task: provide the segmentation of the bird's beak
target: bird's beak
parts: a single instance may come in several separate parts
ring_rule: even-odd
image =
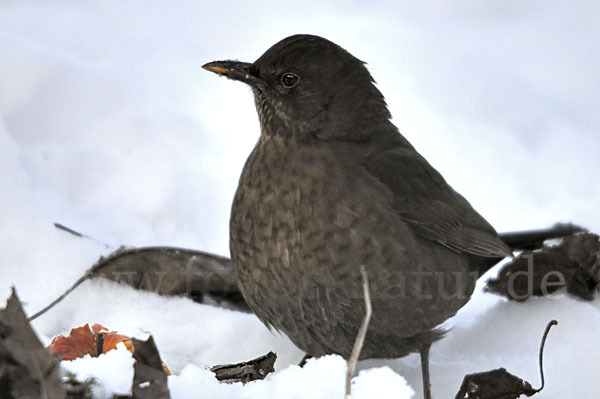
[[[225,76],[230,79],[243,82],[252,86],[263,83],[263,81],[252,73],[251,68],[254,64],[236,61],[213,61],[215,62],[210,62],[202,66],[202,68],[215,73],[221,76]]]

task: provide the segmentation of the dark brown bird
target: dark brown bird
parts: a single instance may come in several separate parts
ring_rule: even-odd
[[[242,293],[251,308],[265,324],[285,333],[300,348],[313,356],[336,353],[348,358],[364,314],[361,265],[365,267],[369,280],[373,312],[361,358],[397,358],[412,352],[421,352],[425,394],[429,398],[427,360],[430,344],[444,335],[442,323],[454,314],[469,300],[480,272],[512,253],[489,223],[420,155],[391,122],[387,106],[364,63],[334,43],[316,36],[296,35],[280,41],[253,63],[222,61],[207,63],[205,69],[248,84],[252,88],[261,126],[261,135],[242,172],[232,207],[230,223],[230,250]]]

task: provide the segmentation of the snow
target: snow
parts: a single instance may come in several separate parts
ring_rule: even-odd
[[[251,61],[279,39],[294,33],[315,33],[335,41],[366,62],[382,90],[398,127],[429,161],[500,231],[545,227],[557,221],[571,221],[600,232],[600,187],[597,176],[600,148],[600,84],[599,3],[580,0],[561,2],[503,0],[438,2],[333,2],[311,1],[277,7],[271,2],[219,3],[185,0],[174,3],[141,0],[92,2],[7,0],[0,3],[0,206],[0,288],[7,298],[14,284],[30,315],[51,301],[110,248],[98,242],[77,238],[53,228],[57,221],[101,240],[111,247],[161,245],[188,247],[228,255],[228,211],[242,165],[259,134],[250,90],[200,69],[206,61],[233,58]],[[254,316],[178,298],[161,298],[106,282],[86,282],[65,301],[33,324],[44,343],[88,321],[140,338],[153,334],[164,361],[175,374],[168,379],[173,398],[316,398],[343,397],[345,363],[337,356],[312,360],[302,369],[295,366],[304,355],[283,336],[268,331]],[[479,292],[452,322],[449,336],[432,347],[431,364],[434,398],[454,397],[465,373],[503,367],[537,385],[537,349],[545,324],[554,317],[560,321],[549,336],[545,357],[547,387],[540,396],[595,398],[600,387],[596,374],[600,343],[600,302],[585,303],[568,298],[540,299],[519,305]],[[397,360],[362,362],[353,383],[353,398],[421,396],[419,358],[413,355]],[[97,397],[123,391],[131,374],[131,361],[122,350],[93,359],[81,359],[63,367],[81,374],[98,377]],[[206,366],[248,360],[271,350],[278,354],[277,373],[248,385],[218,383]]]
[[[63,372],[76,375],[79,380],[93,379],[102,382],[91,385],[93,393],[96,397],[103,398],[111,398],[113,393],[122,394],[128,394],[131,390],[131,384],[134,374],[133,369],[134,359],[123,343],[119,343],[116,349],[108,352],[104,355],[94,358],[88,355],[69,362],[62,362]]]

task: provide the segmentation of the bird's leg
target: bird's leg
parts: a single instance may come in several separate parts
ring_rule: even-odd
[[[431,399],[431,390],[429,368],[429,353],[431,345],[431,342],[427,342],[421,346],[420,350],[421,368],[422,373],[423,393],[423,399]]]

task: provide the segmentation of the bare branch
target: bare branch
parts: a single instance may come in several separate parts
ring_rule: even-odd
[[[359,357],[362,350],[368,329],[372,314],[372,306],[370,296],[369,282],[367,273],[364,265],[361,265],[361,269],[360,269],[362,278],[363,294],[365,306],[365,315],[357,334],[351,355],[348,361],[348,365],[346,377],[346,396],[349,396],[351,392],[351,379],[354,374]]]

